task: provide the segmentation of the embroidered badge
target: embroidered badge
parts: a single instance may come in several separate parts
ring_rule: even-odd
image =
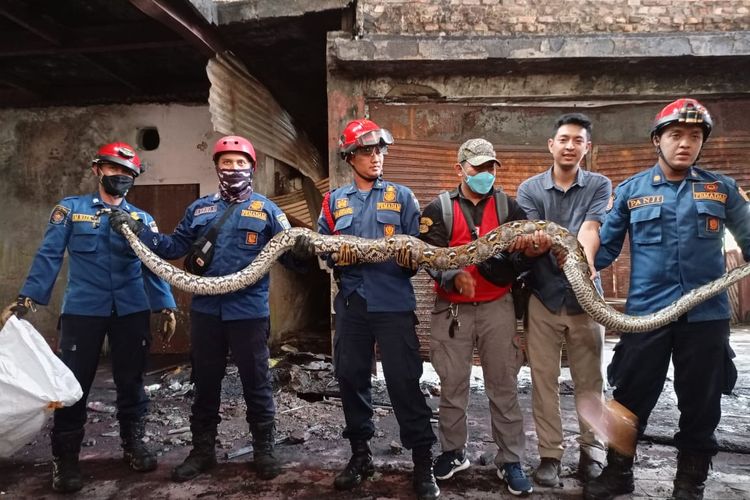
[[[399,212],[401,211],[401,204],[396,202],[378,202],[377,205],[377,210],[387,210]]]
[[[253,210],[243,209],[241,212],[241,216],[255,218],[263,220],[267,220],[267,213],[262,211],[257,211]]]
[[[384,227],[384,236],[386,237],[390,237],[394,235],[395,233],[395,225],[391,224],[385,224]]]
[[[728,196],[727,194],[720,191],[720,187],[718,182],[711,183],[693,183],[692,187],[693,189],[693,198],[696,200],[705,200],[714,201],[725,204]]]
[[[278,222],[283,228],[283,229],[287,229],[291,228],[291,226],[286,215],[283,213],[276,215],[276,219]]]
[[[247,232],[246,235],[246,244],[249,245],[255,245],[257,242],[257,236],[258,236],[256,232]]]
[[[343,216],[353,214],[353,209],[350,207],[346,207],[348,208],[344,208],[337,210],[335,210],[333,215],[335,219],[338,219]]]
[[[49,223],[58,225],[63,223],[66,217],[70,210],[68,208],[61,205],[56,205],[53,209],[50,215]]]
[[[75,222],[95,222],[97,218],[93,215],[89,214],[82,214],[74,213],[72,216],[72,221]]]
[[[194,216],[197,216],[208,213],[213,213],[217,211],[217,205],[211,205],[209,206],[201,207],[194,210]]]
[[[707,220],[706,229],[707,231],[712,232],[718,232],[720,229],[720,222],[718,218],[714,217],[709,217]]]
[[[395,186],[391,185],[387,186],[387,187],[383,197],[383,200],[387,202],[392,202],[396,200],[397,194]]]
[[[349,206],[349,202],[348,198],[340,198],[342,199],[337,199],[335,203],[335,207],[336,209],[340,209],[345,208]]]
[[[264,202],[259,200],[255,200],[251,202],[249,207],[251,210],[258,211],[262,210],[264,205]]]
[[[648,205],[659,204],[663,204],[663,195],[652,195],[650,196],[645,196],[637,198],[633,198],[628,200],[628,208],[632,210],[632,209],[637,208]]]

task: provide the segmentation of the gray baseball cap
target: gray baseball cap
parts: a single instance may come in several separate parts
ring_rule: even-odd
[[[496,159],[496,154],[493,146],[488,140],[477,138],[468,140],[461,145],[458,151],[458,155],[457,159],[458,163],[467,162],[473,166],[478,166],[490,161],[495,161],[499,167],[500,161]]]

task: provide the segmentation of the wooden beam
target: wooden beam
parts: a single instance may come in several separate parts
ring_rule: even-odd
[[[188,42],[178,37],[174,34],[158,26],[139,26],[138,30],[133,30],[132,26],[113,25],[104,27],[90,27],[83,30],[72,30],[67,42],[59,46],[53,45],[27,33],[19,34],[0,34],[0,58],[21,57],[78,53],[108,53],[121,51],[150,50],[172,47],[183,47],[188,46]]]
[[[64,40],[63,33],[63,29],[58,25],[47,20],[38,13],[30,11],[25,3],[16,3],[5,1],[0,4],[0,14],[33,34],[49,43],[57,46],[62,45]]]
[[[132,4],[144,13],[176,33],[208,57],[226,52],[226,48],[214,27],[208,24],[206,20],[185,2],[178,2],[167,0],[129,0]]]

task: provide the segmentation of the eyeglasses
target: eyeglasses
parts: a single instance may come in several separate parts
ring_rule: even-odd
[[[370,156],[374,153],[377,155],[383,155],[387,154],[388,149],[388,145],[376,145],[374,146],[369,146],[359,147],[355,150],[355,154],[362,156]]]
[[[249,168],[252,164],[246,160],[242,159],[235,159],[237,160],[229,159],[221,159],[220,164],[221,168],[228,169],[232,169],[236,165],[236,169],[242,169]]]

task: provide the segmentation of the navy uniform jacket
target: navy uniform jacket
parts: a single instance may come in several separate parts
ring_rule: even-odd
[[[335,228],[330,228],[323,210],[318,221],[319,231],[322,235],[337,233],[372,239],[379,239],[398,234],[419,235],[419,204],[411,190],[401,185],[378,179],[374,184],[370,192],[363,196],[354,183],[332,191],[329,202],[329,208],[335,224]],[[336,267],[340,277],[340,289],[346,298],[356,291],[366,300],[368,312],[395,312],[414,311],[416,302],[410,278],[415,273],[398,265],[395,260],[382,263],[353,265]]]
[[[630,177],[617,187],[613,206],[600,232],[601,244],[594,263],[598,269],[608,267],[619,255],[626,232],[629,236],[631,259],[630,287],[626,307],[627,314],[640,315],[652,313],[668,305],[693,289],[725,274],[725,261],[722,249],[725,229],[729,229],[741,247],[745,260],[750,259],[750,206],[734,180],[724,175],[692,167],[683,182],[668,182],[658,164],[650,169]],[[726,292],[721,294],[697,306],[687,313],[689,322],[730,319],[730,310]]]
[[[157,311],[166,308],[176,308],[175,302],[168,285],[145,268],[122,236],[110,230],[109,217],[102,216],[98,227],[94,226],[95,214],[99,209],[111,208],[100,200],[98,193],[64,198],[52,211],[43,241],[33,261],[31,269],[20,293],[43,305],[48,305],[52,290],[61,266],[66,248],[69,256],[68,279],[62,310],[63,314],[94,316],[109,316],[114,312],[121,316],[147,310]],[[153,219],[149,214],[122,200],[121,208],[130,212],[136,212],[146,224],[155,227]]]
[[[253,193],[249,199],[239,204],[222,226],[215,242],[213,259],[203,276],[222,276],[232,274],[248,266],[272,237],[290,226],[285,214],[274,203],[258,193]],[[139,238],[160,257],[168,259],[175,259],[186,255],[194,241],[206,233],[212,223],[218,220],[229,206],[217,193],[197,199],[187,208],[185,214],[172,235],[143,231]],[[219,316],[224,320],[254,319],[268,317],[270,313],[268,302],[270,276],[266,275],[254,285],[232,293],[221,295],[194,295],[191,308],[201,313]],[[281,261],[288,260],[285,254]]]

